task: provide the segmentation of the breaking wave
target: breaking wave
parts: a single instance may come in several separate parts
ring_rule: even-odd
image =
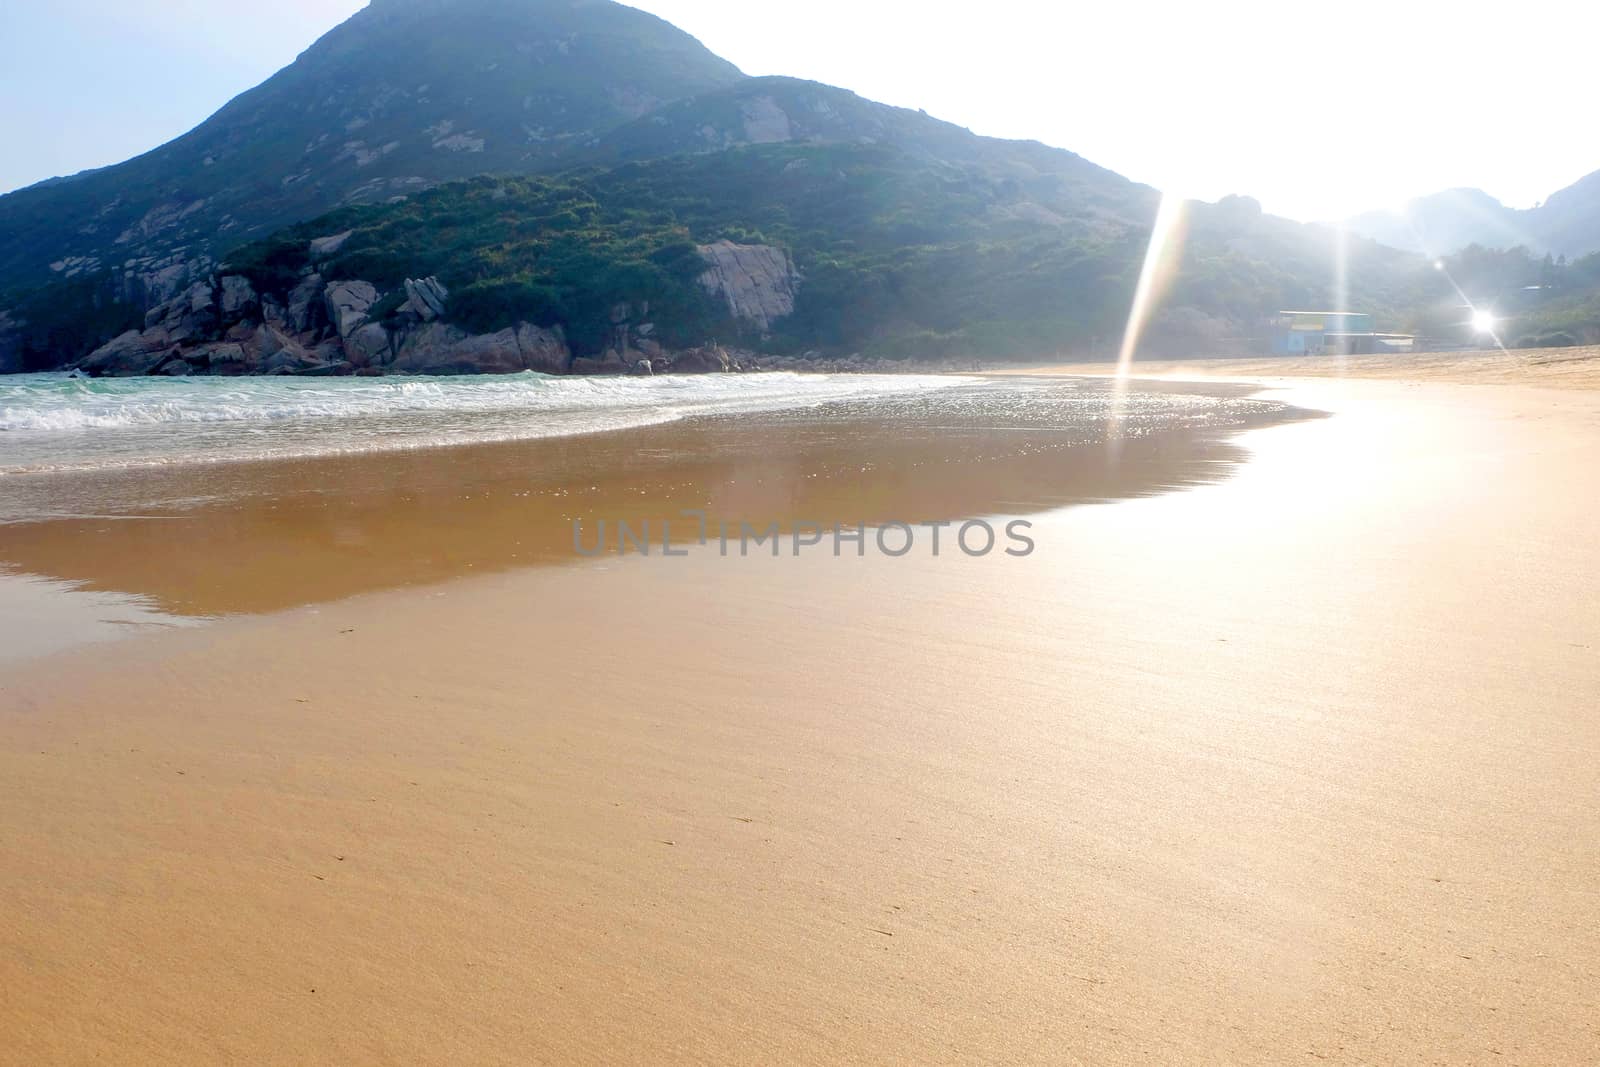
[[[817,375],[786,372],[640,378],[555,377],[530,372],[500,376],[337,378],[70,378],[59,373],[0,377],[0,472],[74,469],[301,456],[582,434],[655,424],[698,415],[781,410],[856,398],[899,396],[952,386],[967,379],[927,375]]]

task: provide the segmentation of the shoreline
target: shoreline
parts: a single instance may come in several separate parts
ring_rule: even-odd
[[[1030,1061],[1212,1058],[1262,1064],[1311,1055],[1337,1062],[1582,1063],[1600,1039],[1588,1009],[1600,938],[1591,921],[1600,865],[1588,804],[1600,786],[1600,601],[1590,543],[1600,393],[1323,379],[1277,383],[1271,398],[1333,415],[1245,430],[1223,476],[1034,512],[1041,546],[1030,558],[629,558],[459,577],[137,638],[7,672],[0,725],[0,897],[16,920],[0,927],[0,1030],[21,1035],[0,1061],[327,1062]],[[1039,471],[984,491],[1001,511]]]
[[[459,576],[581,561],[572,532],[575,523],[661,521],[700,508],[711,522],[823,526],[952,520],[1007,513],[1027,515],[1086,501],[1132,497],[1222,478],[1245,458],[1231,438],[1252,427],[1317,416],[1255,397],[1251,387],[1152,385],[1142,393],[1157,419],[1113,448],[1103,438],[1100,409],[1113,395],[1100,384],[1013,380],[915,395],[725,417],[703,416],[606,433],[234,463],[24,475],[0,481],[0,510],[18,511],[65,499],[87,512],[0,525],[0,563],[96,592],[140,596],[171,616],[209,616],[277,610],[384,588],[435,583]],[[1190,397],[1199,403],[1200,424],[1183,418]]]

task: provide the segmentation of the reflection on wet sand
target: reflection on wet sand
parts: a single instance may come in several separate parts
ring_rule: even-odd
[[[902,404],[829,408],[677,423],[617,434],[313,459],[17,477],[0,487],[0,507],[55,516],[0,525],[0,561],[28,573],[79,584],[79,588],[147,597],[161,611],[188,616],[270,611],[389,588],[539,564],[578,562],[572,523],[582,522],[591,539],[597,522],[658,523],[691,508],[736,525],[916,523],[986,515],[1024,515],[1066,505],[1144,495],[1220,479],[1243,457],[1229,438],[1237,431],[1308,415],[1254,399],[1240,386],[1155,386],[1145,421],[1132,420],[1133,436],[1108,448],[1095,384],[1015,379]]]

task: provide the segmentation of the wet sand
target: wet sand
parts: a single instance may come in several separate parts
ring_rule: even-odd
[[[619,433],[280,461],[0,476],[0,516],[51,516],[0,525],[0,564],[90,591],[143,597],[157,611],[179,616],[215,616],[272,611],[363,593],[526,567],[582,563],[575,550],[573,523],[591,549],[601,520],[639,530],[676,519],[686,531],[685,509],[704,510],[708,523],[857,525],[892,520],[914,523],[996,514],[1030,514],[1068,505],[1157,493],[1225,478],[1246,457],[1235,436],[1243,430],[1321,415],[1252,399],[1253,385],[1152,383],[1144,391],[1157,407],[1193,396],[1225,398],[1200,427],[1135,406],[1116,448],[1106,447],[1102,420],[1079,413],[1079,401],[1109,402],[1106,384],[1026,376],[1006,382],[1004,398],[958,387],[915,398],[674,423]]]
[[[1304,381],[1274,395],[1334,416],[1255,429],[1115,491],[1040,467],[994,483],[975,475],[925,509],[1032,514],[1038,548],[1030,557],[633,558],[522,568],[491,552],[494,574],[402,588],[386,572],[359,596],[325,603],[285,575],[210,592],[221,579],[102,572],[73,555],[33,557],[40,569],[197,608],[245,603],[288,610],[120,642],[9,670],[0,689],[0,1063],[1129,1062],[1590,1064],[1600,1052],[1600,826],[1600,560],[1595,485],[1600,393],[1370,381]],[[365,518],[347,512],[372,557],[420,537],[421,520]],[[329,558],[311,565],[332,594],[363,590]],[[840,516],[872,507],[870,497],[834,504]]]

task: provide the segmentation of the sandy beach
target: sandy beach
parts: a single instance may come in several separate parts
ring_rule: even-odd
[[[1524,377],[1462,359],[1412,369],[1209,363],[1148,371],[1257,380],[1245,389],[1299,412],[1217,433],[1126,442],[1118,454],[1017,445],[987,464],[992,435],[937,432],[898,445],[864,427],[818,439],[799,423],[761,445],[733,429],[686,425],[502,450],[330,461],[310,483],[289,467],[257,469],[273,505],[193,504],[186,524],[67,519],[0,528],[0,561],[94,591],[137,592],[170,613],[227,618],[24,659],[0,671],[0,1063],[1289,1063],[1588,1064],[1600,1057],[1600,716],[1600,360]],[[789,556],[565,559],[559,498],[509,496],[505,456],[547,489],[568,485],[577,449],[616,449],[586,513],[652,515],[685,500],[759,518],[1029,516],[1033,555]],[[939,489],[856,463],[899,448],[948,472]]]

